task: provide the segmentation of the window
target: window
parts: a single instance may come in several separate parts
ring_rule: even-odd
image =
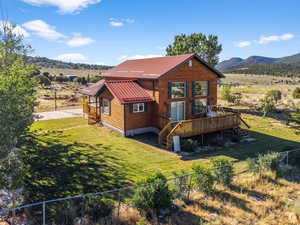
[[[105,114],[109,115],[110,113],[110,101],[107,99],[102,99],[102,112]]]
[[[192,110],[193,114],[199,114],[206,113],[207,105],[207,99],[197,99],[193,100]]]
[[[133,111],[134,113],[143,112],[145,111],[145,103],[136,103],[134,104],[133,105]]]
[[[192,60],[189,60],[189,67],[192,67]]]
[[[209,84],[208,86],[209,81],[193,81],[192,88],[193,97],[194,96],[208,96],[208,92]]]
[[[184,98],[185,96],[186,88],[185,86],[185,82],[170,82],[169,85],[169,97],[173,99],[176,98]]]

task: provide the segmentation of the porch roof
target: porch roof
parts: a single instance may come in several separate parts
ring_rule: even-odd
[[[106,87],[113,96],[122,104],[140,102],[150,102],[154,101],[154,100],[145,89],[141,87],[138,83],[133,80],[106,80],[104,79],[89,87],[81,90],[79,92],[86,95],[93,96],[98,96],[101,90]]]

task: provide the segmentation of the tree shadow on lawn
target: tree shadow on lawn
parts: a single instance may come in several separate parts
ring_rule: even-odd
[[[83,143],[74,142],[64,143],[66,136],[60,132],[52,132],[51,135],[45,134],[31,134],[27,136],[21,144],[26,171],[24,178],[25,200],[26,203],[46,200],[83,194],[104,191],[124,186],[128,180],[121,160],[104,152],[110,151],[110,147],[99,145],[91,145]]]
[[[281,152],[295,149],[300,148],[300,142],[294,141],[289,140],[272,136],[257,132],[253,131],[248,131],[250,137],[256,139],[255,141],[251,142],[240,142],[235,145],[231,147],[224,147],[220,150],[216,150],[210,153],[204,154],[199,153],[187,156],[182,156],[181,159],[184,160],[192,160],[204,158],[209,158],[213,156],[219,156],[221,155],[230,157],[235,159],[238,161],[243,161],[248,158],[252,158],[257,157],[258,154],[264,154],[270,152]]]

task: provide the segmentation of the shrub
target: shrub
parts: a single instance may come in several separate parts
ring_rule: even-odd
[[[187,193],[190,187],[189,186],[189,177],[190,177],[186,171],[182,170],[179,172],[173,172],[174,180],[174,197],[177,198],[182,199],[185,197],[185,193]]]
[[[148,214],[149,213],[153,213],[157,216],[160,209],[164,209],[170,207],[172,203],[173,198],[173,194],[168,185],[166,177],[162,173],[157,173],[137,183],[140,185],[136,190],[132,199],[132,205],[136,208],[141,212]]]
[[[275,101],[275,103],[276,103],[281,100],[282,96],[282,95],[281,91],[277,90],[271,90],[266,93],[266,97],[267,97]]]
[[[191,139],[183,139],[182,142],[182,151],[188,152],[192,152],[194,151],[193,148],[194,147],[193,140]]]
[[[47,77],[43,75],[39,75],[38,74],[37,79],[39,83],[40,84],[46,86],[50,86],[51,84],[51,80]]]
[[[275,105],[274,100],[266,96],[266,97],[260,100],[261,102],[261,107],[263,114],[263,116],[265,116],[269,113],[275,109]]]
[[[298,87],[296,87],[293,92],[293,98],[296,99],[300,98],[300,88]]]
[[[226,101],[229,102],[233,102],[233,96],[231,92],[231,86],[229,85],[223,85],[223,87],[221,89],[221,99]]]
[[[229,160],[220,158],[216,158],[211,160],[213,166],[212,169],[214,175],[217,183],[222,184],[228,186],[231,184],[234,173],[232,164]]]
[[[198,164],[198,165],[193,166],[193,168],[192,168],[195,173],[193,179],[194,180],[193,184],[195,188],[208,194],[210,194],[214,192],[213,185],[214,187],[215,179],[210,169]]]
[[[85,201],[87,201],[87,204],[85,204],[85,213],[91,217],[94,222],[98,222],[101,218],[110,216],[111,215],[115,206],[114,203],[114,201],[110,199],[104,198],[101,196],[94,196],[96,197],[91,197]]]
[[[265,172],[267,171],[271,171],[275,172],[277,178],[279,171],[279,164],[280,154],[276,152],[272,152],[264,155],[260,154],[256,159],[247,159],[247,162],[249,170],[254,173],[259,173],[261,177],[261,175]]]
[[[89,78],[91,83],[95,83],[101,80],[101,78],[99,77],[92,77],[90,78]]]

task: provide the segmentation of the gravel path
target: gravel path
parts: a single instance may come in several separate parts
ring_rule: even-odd
[[[35,113],[36,119],[35,119],[36,121],[45,120],[59,119],[64,118],[81,117],[83,117],[83,113],[82,109],[70,109],[66,110],[54,111],[45,112]]]

